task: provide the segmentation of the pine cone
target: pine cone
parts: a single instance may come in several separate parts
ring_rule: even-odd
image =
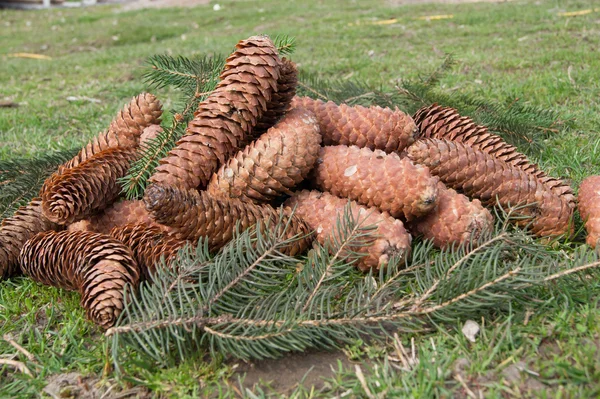
[[[149,144],[150,141],[155,139],[157,138],[159,134],[163,132],[163,128],[159,125],[155,124],[156,125],[151,125],[145,128],[140,136],[140,146],[144,146]]]
[[[0,279],[6,278],[19,273],[20,269],[18,262],[19,253],[24,243],[37,233],[52,230],[60,230],[60,226],[47,220],[41,213],[41,198],[34,198],[28,205],[20,207],[13,216],[3,220],[0,226]]]
[[[305,178],[314,166],[320,146],[321,138],[318,125],[314,116],[310,111],[296,109],[291,111],[272,128],[257,140],[238,153],[225,164],[219,170],[212,178],[207,188],[208,192],[215,197],[239,198],[257,203],[270,201],[283,194],[291,195],[291,190]]]
[[[161,160],[149,182],[188,188],[205,188],[213,173],[240,148],[264,114],[277,89],[281,61],[271,40],[263,36],[254,36],[238,43],[236,51],[227,59],[225,69],[221,75],[221,80],[214,91],[199,106],[192,121],[188,124],[187,131],[165,158]]]
[[[61,175],[53,175],[45,184],[45,190],[42,194],[42,208],[44,216],[55,223],[66,224],[85,218],[90,215],[107,207],[118,198],[121,188],[118,179],[125,176],[128,171],[130,164],[137,156],[136,148],[118,148],[109,149],[94,155],[89,159],[76,167],[68,169]]]
[[[353,217],[360,220],[364,226],[378,225],[373,234],[377,236],[370,246],[359,248],[348,248],[351,251],[368,254],[357,262],[357,267],[364,272],[372,268],[377,269],[387,264],[392,256],[399,256],[402,262],[410,256],[411,246],[411,236],[405,229],[401,221],[395,219],[385,212],[380,212],[374,208],[369,208],[359,205],[355,202],[340,198],[327,193],[304,190],[296,193],[286,201],[286,205],[295,209],[296,214],[306,222],[317,234],[317,238],[322,244],[331,239],[335,231],[338,220],[344,213],[345,208],[350,201]]]
[[[292,107],[302,107],[313,111],[316,115],[319,123],[324,145],[355,145],[361,148],[379,149],[387,153],[400,152],[413,143],[418,136],[418,129],[410,116],[397,109],[393,110],[388,108],[374,107],[367,108],[360,106],[351,107],[344,104],[338,105],[330,101],[326,103],[320,100],[314,100],[308,97],[295,97],[292,102]]]
[[[541,237],[561,235],[570,232],[572,211],[568,204],[531,175],[494,157],[483,151],[474,149],[462,143],[445,140],[431,139],[422,139],[408,149],[408,156],[416,163],[428,166],[433,174],[438,176],[447,186],[463,192],[470,197],[480,199],[485,206],[499,204],[502,208],[519,207],[512,215],[522,217],[518,224],[522,226],[532,223],[531,228],[533,233]]]
[[[400,159],[398,155],[394,153],[387,154],[380,150],[373,151],[367,148],[349,147],[341,145],[325,147],[320,150],[319,157],[314,173],[314,182],[317,188],[343,198],[349,198],[367,206],[373,206],[382,211],[389,212],[395,219],[400,217],[410,220],[426,214],[433,209],[436,204],[438,179],[432,176],[427,168],[419,165],[415,165],[407,158]]]
[[[585,222],[585,227],[588,233],[586,243],[596,249],[600,238],[600,176],[588,176],[581,184],[579,190],[579,209],[582,220]]]
[[[198,192],[194,190],[181,190],[176,188],[158,185],[152,185],[146,191],[144,199],[147,208],[157,223],[172,227],[172,233],[177,239],[188,240],[195,244],[202,237],[207,237],[210,251],[217,251],[232,239],[238,221],[242,231],[262,221],[269,225],[273,225],[279,218],[279,211],[268,205],[261,206],[235,199],[214,199],[206,191]],[[295,215],[283,221],[288,225],[284,238],[289,239],[295,236],[305,237],[295,241],[284,251],[289,255],[294,256],[304,252],[308,247],[311,241],[308,227],[299,219]]]
[[[457,110],[449,107],[444,107],[434,104],[430,106],[421,108],[413,117],[420,131],[423,138],[445,139],[460,142],[487,153],[511,165],[519,168],[538,179],[553,192],[568,202],[571,207],[575,208],[576,200],[572,188],[562,180],[548,176],[544,171],[540,170],[536,164],[531,163],[525,155],[518,152],[517,148],[507,143],[499,136],[489,133],[487,128],[477,124],[467,117],[460,116]]]
[[[61,169],[70,168],[75,167],[90,158],[94,155],[109,148],[122,147],[137,147],[140,142],[140,137],[146,127],[160,124],[162,112],[162,106],[159,100],[153,95],[149,93],[141,93],[130,101],[117,115],[113,120],[107,130],[101,133],[89,143],[71,160],[64,165]]]
[[[130,224],[143,224],[154,225],[161,230],[160,226],[155,225],[144,205],[143,201],[139,200],[132,201],[130,200],[125,200],[113,204],[102,212],[98,214],[68,226],[68,231],[90,231],[105,234],[109,234],[113,228]]]
[[[140,268],[141,274],[143,279],[147,279],[154,273],[162,258],[168,266],[180,249],[185,246],[187,242],[171,236],[156,225],[144,224],[132,224],[134,223],[115,227],[109,234],[120,241],[132,250],[135,259]]]
[[[88,318],[105,328],[112,326],[124,307],[124,287],[129,284],[136,288],[139,280],[139,270],[130,249],[112,237],[100,234],[85,232],[51,231],[38,234],[25,243],[19,257],[24,273],[36,281],[44,284],[77,291],[82,295],[81,304],[86,311]]]
[[[278,91],[273,94],[271,101],[267,105],[267,109],[251,133],[249,137],[248,141],[253,140],[259,137],[278,122],[284,115],[290,107],[291,102],[296,93],[297,79],[297,72],[296,64],[289,59],[283,58],[280,70],[280,76],[277,82]]]
[[[452,189],[448,189],[443,183],[438,182],[438,203],[431,213],[412,222],[410,226],[411,232],[416,233],[427,239],[431,239],[436,247],[443,248],[466,244],[477,241],[480,237],[493,229],[493,217],[489,211],[482,206],[480,201],[476,199],[471,201],[465,196]]]

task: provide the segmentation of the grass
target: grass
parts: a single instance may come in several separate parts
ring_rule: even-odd
[[[560,12],[594,9],[594,1],[517,1],[497,4],[431,5],[393,6],[393,2],[375,1],[312,0],[303,2],[221,1],[222,10],[214,12],[211,5],[188,9],[152,9],[124,12],[113,6],[29,12],[0,10],[0,98],[20,103],[19,108],[0,108],[0,159],[27,157],[80,145],[107,125],[114,114],[130,97],[147,88],[142,80],[144,60],[154,53],[187,55],[226,53],[240,39],[256,33],[287,34],[296,37],[298,46],[293,58],[301,68],[328,77],[357,79],[392,86],[398,79],[418,77],[437,67],[444,53],[452,52],[459,62],[441,82],[443,89],[503,102],[520,101],[557,111],[561,119],[573,121],[569,129],[548,136],[538,160],[551,174],[571,179],[575,188],[586,175],[600,173],[600,142],[595,134],[600,126],[600,70],[600,10],[574,17],[560,16]],[[461,324],[440,326],[439,332],[416,339],[419,362],[411,371],[399,372],[383,360],[391,348],[353,347],[353,356],[374,357],[371,366],[361,365],[367,379],[362,382],[355,368],[342,366],[321,393],[300,387],[293,395],[320,397],[342,396],[375,397],[383,392],[389,397],[471,396],[592,397],[600,395],[600,315],[597,282],[591,282],[576,295],[568,292],[532,307],[531,314],[511,313],[490,321],[479,321],[483,328],[475,344],[468,341],[460,331]],[[99,329],[84,320],[77,295],[19,278],[0,283],[0,335],[8,334],[35,357],[28,363],[34,378],[0,366],[0,397],[36,397],[54,374],[72,372],[101,379],[106,365],[106,348]],[[240,389],[222,382],[234,372],[230,363],[200,355],[172,369],[157,370],[133,357],[125,380],[117,383],[119,390],[145,386],[152,393],[163,397],[236,396]],[[16,353],[15,361],[27,359],[6,340],[0,340],[2,358]],[[10,57],[20,51],[48,55],[51,61]],[[175,93],[157,92],[168,108],[174,107]],[[427,21],[418,16],[453,14],[453,18]],[[94,98],[101,102],[66,100],[70,96]],[[101,383],[116,383],[109,370]],[[394,24],[380,25],[372,22],[397,18]],[[269,387],[262,387],[255,395],[269,395]]]

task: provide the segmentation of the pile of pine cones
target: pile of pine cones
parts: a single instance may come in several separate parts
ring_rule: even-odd
[[[338,218],[349,203],[353,217],[377,226],[373,242],[363,248],[346,248],[366,255],[356,263],[361,270],[378,269],[393,259],[408,260],[411,249],[411,234],[422,236],[442,248],[471,242],[493,228],[493,217],[486,206],[517,207],[517,222],[542,238],[569,234],[576,201],[571,188],[560,180],[548,176],[516,149],[453,109],[434,105],[423,108],[412,117],[396,109],[340,105],[296,96],[297,72],[294,62],[280,57],[270,38],[259,36],[238,42],[235,52],[228,58],[217,87],[199,106],[184,135],[156,169],[142,201],[118,201],[122,191],[118,181],[140,154],[139,147],[160,133],[161,104],[151,93],[135,97],[103,132],[46,180],[39,197],[4,221],[0,229],[0,278],[22,273],[42,283],[80,291],[89,318],[104,327],[110,327],[123,309],[123,286],[135,286],[154,272],[162,257],[168,265],[180,248],[205,236],[211,251],[217,251],[232,239],[237,221],[244,229],[261,222],[272,227],[282,214],[286,222],[285,238],[294,238],[284,251],[293,256],[306,252],[314,238],[322,243],[332,238]],[[597,201],[581,202],[588,215],[599,215]],[[593,245],[600,230],[600,218],[587,216],[595,232]],[[598,197],[599,180],[592,181],[588,192]],[[287,199],[278,209],[272,205]]]

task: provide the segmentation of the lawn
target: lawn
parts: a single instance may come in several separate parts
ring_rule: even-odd
[[[441,88],[450,93],[460,93],[503,103],[517,101],[555,111],[568,127],[546,135],[542,150],[532,155],[551,175],[569,178],[575,189],[585,176],[600,173],[600,140],[596,134],[600,126],[600,11],[593,1],[512,1],[499,3],[398,5],[393,1],[256,1],[220,1],[220,10],[214,10],[213,3],[192,8],[145,9],[125,12],[115,5],[44,11],[0,11],[0,99],[18,103],[18,107],[0,109],[0,160],[38,155],[80,146],[108,125],[116,111],[134,95],[149,88],[144,84],[145,60],[153,54],[196,55],[228,53],[238,40],[258,33],[293,35],[298,46],[292,57],[300,68],[324,78],[347,79],[392,87],[401,79],[416,79],[436,69],[446,53],[452,53],[458,62],[442,79]],[[325,383],[295,389],[296,397],[499,397],[597,397],[600,393],[600,310],[598,306],[599,282],[587,281],[574,292],[563,292],[524,311],[507,312],[488,320],[477,320],[482,330],[473,344],[460,331],[465,320],[457,318],[429,334],[413,336],[419,362],[409,371],[397,371],[386,359],[395,346],[356,343],[339,353],[339,367]],[[210,357],[203,353],[174,367],[161,369],[139,361],[128,362],[124,377],[119,379],[110,369],[107,345],[100,329],[85,320],[77,294],[39,285],[23,277],[0,283],[0,357],[26,362],[32,376],[0,365],[0,397],[36,397],[49,382],[70,372],[74,386],[81,387],[83,381],[105,393],[171,397],[254,395],[240,387],[236,370],[253,368],[239,362]],[[289,393],[296,388],[274,384],[255,389],[256,397]],[[156,90],[167,110],[175,106],[178,96],[171,90]],[[44,54],[48,59],[14,58],[15,52]],[[268,377],[277,377],[277,367],[261,362],[255,368],[274,369]],[[61,397],[78,397],[75,387],[62,390]],[[31,353],[31,359],[16,349],[11,339]],[[310,364],[310,357],[284,363]],[[404,346],[411,348],[410,337],[401,337]],[[354,366],[362,360],[361,372]],[[316,363],[324,358],[313,354]]]

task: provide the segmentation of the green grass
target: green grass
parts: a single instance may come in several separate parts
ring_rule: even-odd
[[[595,134],[600,128],[600,11],[576,17],[562,17],[559,12],[594,8],[594,1],[517,1],[497,4],[431,5],[394,6],[386,1],[309,0],[300,2],[252,1],[221,1],[222,9],[214,12],[211,5],[188,9],[167,9],[124,12],[109,6],[79,9],[26,12],[0,10],[0,98],[20,103],[18,108],[0,108],[0,158],[25,157],[79,146],[103,128],[130,97],[147,88],[141,78],[146,57],[158,53],[193,55],[227,53],[238,40],[257,33],[286,34],[296,37],[298,47],[293,57],[300,68],[326,77],[355,79],[392,86],[399,79],[420,77],[438,66],[444,53],[453,53],[459,62],[441,82],[443,89],[503,102],[520,101],[556,111],[562,120],[572,120],[569,130],[549,134],[538,160],[551,174],[571,179],[576,187],[585,176],[600,173],[600,142]],[[590,283],[574,300],[570,292],[533,307],[529,321],[519,312],[486,322],[476,343],[470,343],[461,335],[460,324],[441,326],[439,332],[415,340],[421,362],[410,372],[400,372],[375,361],[376,371],[362,365],[371,395],[386,392],[388,396],[468,396],[470,392],[487,396],[592,397],[600,395],[600,311],[597,305],[598,285]],[[0,283],[0,335],[9,334],[36,357],[31,363],[5,340],[0,340],[1,357],[25,361],[34,378],[0,366],[0,397],[36,397],[51,375],[73,371],[102,378],[107,385],[115,382],[110,370],[103,374],[107,359],[100,329],[85,321],[77,295],[19,279]],[[158,370],[132,356],[125,381],[118,381],[118,390],[141,386],[166,397],[201,396],[209,391],[218,396],[235,395],[235,389],[220,383],[233,372],[229,363],[199,355],[173,369]],[[337,395],[368,397],[353,368],[345,368],[326,384],[322,397]],[[42,53],[52,60],[12,58],[8,54],[21,52]],[[178,98],[173,92],[157,92],[168,110]],[[452,19],[425,21],[416,16],[454,14]],[[66,101],[68,96],[91,97],[102,102]],[[397,18],[392,25],[376,25],[369,22]],[[515,379],[507,372],[518,367],[526,369]],[[386,351],[365,348],[365,356]],[[297,391],[298,397],[310,396],[310,389]]]

